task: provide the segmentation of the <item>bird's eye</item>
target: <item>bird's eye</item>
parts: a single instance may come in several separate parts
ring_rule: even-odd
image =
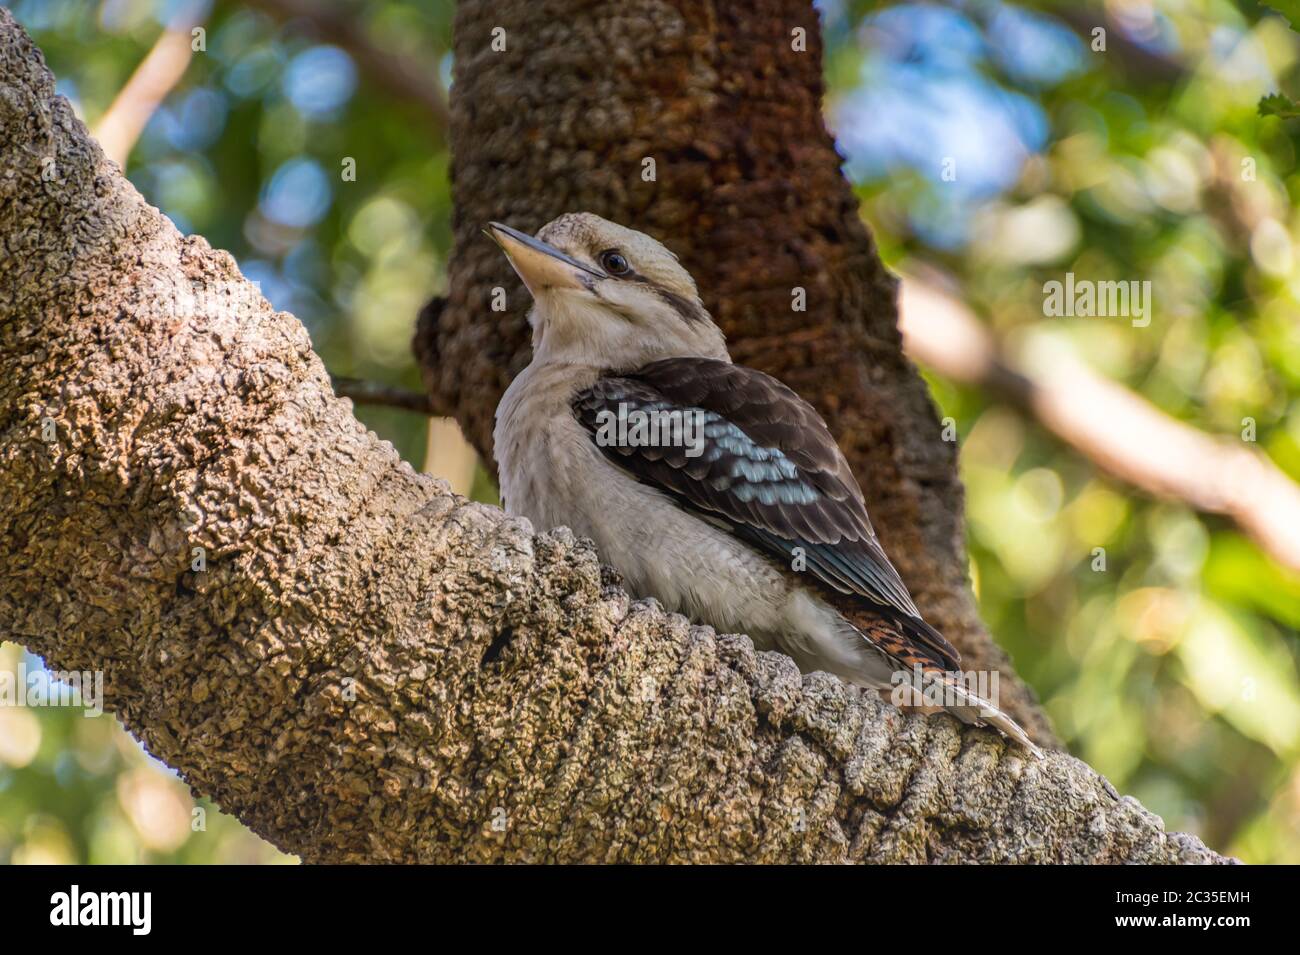
[[[599,259],[602,268],[611,275],[617,276],[627,274],[631,270],[628,262],[622,254],[615,250],[608,250],[600,254]]]

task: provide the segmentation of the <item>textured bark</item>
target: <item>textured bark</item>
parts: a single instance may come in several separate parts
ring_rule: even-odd
[[[151,751],[261,835],[308,860],[1221,861],[1193,837],[1164,833],[1160,821],[1068,754],[1028,763],[990,731],[963,729],[948,717],[907,716],[826,676],[801,677],[788,660],[629,599],[604,578],[592,548],[563,531],[534,537],[526,524],[447,493],[441,483],[416,473],[351,416],[294,317],[273,311],[240,276],[230,256],[180,234],[108,164],[61,97],[30,38],[0,9],[0,428],[0,628],[60,669],[104,669],[107,704]],[[194,547],[206,549],[207,571],[190,571]]]
[[[451,130],[456,233],[448,299],[425,310],[415,342],[435,406],[458,418],[467,436],[490,462],[493,412],[503,390],[528,360],[527,294],[481,228],[494,219],[531,231],[565,211],[590,211],[657,236],[676,252],[697,280],[707,306],[727,334],[733,358],[774,375],[814,403],[826,418],[861,482],[878,532],[924,615],[957,646],[968,669],[999,672],[1004,707],[1043,745],[1056,743],[1045,717],[979,619],[969,588],[955,443],[946,442],[926,386],[902,351],[895,303],[897,282],[880,263],[821,115],[822,76],[819,23],[809,0],[632,0],[612,6],[569,0],[467,0],[458,4]],[[510,311],[502,316],[487,307],[494,286],[509,290]],[[792,289],[806,290],[807,311],[792,310]],[[642,180],[643,159],[655,159],[657,181]],[[492,49],[493,29],[505,29],[506,51]],[[806,52],[791,49],[795,29],[805,30]]]

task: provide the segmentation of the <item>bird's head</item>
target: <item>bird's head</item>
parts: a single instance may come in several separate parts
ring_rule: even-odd
[[[666,357],[698,356],[728,360],[724,337],[701,303],[693,279],[666,247],[644,234],[584,212],[561,215],[540,230],[536,238],[496,222],[486,231],[500,246],[535,300],[529,318],[534,330],[534,361],[555,361],[589,365],[605,370],[627,370]]]

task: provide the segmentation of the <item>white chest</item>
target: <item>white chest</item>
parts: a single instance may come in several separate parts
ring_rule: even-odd
[[[544,367],[526,369],[508,390],[499,407],[494,438],[503,501],[508,513],[528,518],[539,531],[563,525],[594,541],[602,558],[622,574],[633,595],[656,597],[665,607],[711,624],[723,632],[746,632],[758,640],[785,629],[788,580],[773,564],[725,531],[680,508],[664,494],[638,481],[610,463],[570,412],[571,395],[594,379],[556,373]]]

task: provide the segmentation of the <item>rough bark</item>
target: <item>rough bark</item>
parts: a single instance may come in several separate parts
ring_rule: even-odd
[[[108,163],[61,97],[30,38],[0,9],[0,554],[0,629],[63,669],[104,669],[107,704],[153,753],[275,845],[313,861],[455,860],[1221,861],[1193,837],[1165,833],[1159,820],[1063,752],[1028,763],[990,732],[962,728],[948,717],[907,716],[826,676],[801,677],[788,660],[629,599],[604,579],[594,552],[567,532],[539,535],[495,509],[467,502],[410,468],[351,416],[292,315],[274,312],[241,277],[231,257],[177,231]],[[206,550],[206,571],[191,571],[194,547]]]
[[[821,45],[817,16],[808,0],[632,0],[613,6],[573,0],[467,0],[458,4],[451,117],[455,242],[448,297],[424,312],[415,345],[435,407],[457,418],[469,439],[490,463],[492,418],[500,394],[528,359],[527,294],[481,229],[494,219],[531,231],[565,211],[590,211],[653,234],[668,244],[697,279],[707,306],[727,334],[734,359],[774,374],[816,405],[826,418],[861,482],[880,536],[925,616],[957,645],[968,669],[1001,672],[1002,702],[1039,742],[1054,745],[1052,731],[1029,691],[982,625],[969,590],[956,444],[945,439],[926,386],[902,351],[895,303],[897,282],[881,265],[822,119]],[[500,315],[487,307],[494,287],[508,289],[510,311]],[[792,309],[794,288],[806,290],[806,312]],[[655,160],[656,181],[642,179],[645,158]],[[806,51],[792,49],[795,29],[804,30]],[[506,50],[492,48],[496,28],[505,30]]]

